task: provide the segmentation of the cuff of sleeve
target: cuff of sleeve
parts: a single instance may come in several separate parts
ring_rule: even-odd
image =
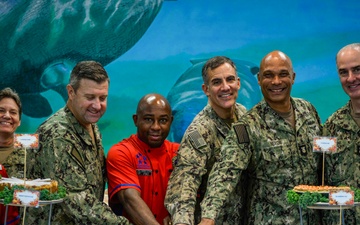
[[[203,210],[202,213],[202,218],[211,219],[215,221],[216,216],[217,218],[217,213],[216,213],[212,211],[207,210]]]
[[[171,216],[171,219],[174,225],[179,224],[186,224],[190,225],[194,224],[194,207],[190,204],[181,205],[179,202],[175,203],[173,203],[174,201],[167,198],[165,198],[165,206]]]
[[[193,218],[194,216],[187,213],[177,213],[172,216],[172,220],[174,225],[179,224],[187,224],[189,225],[194,224],[194,218]]]
[[[201,217],[204,218],[211,219],[215,221],[215,220],[219,214],[219,210],[217,210],[217,208],[213,206],[207,206],[201,205],[202,210],[201,213]]]

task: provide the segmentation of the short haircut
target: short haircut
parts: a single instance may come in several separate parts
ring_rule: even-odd
[[[209,82],[208,77],[208,72],[209,68],[211,70],[215,69],[220,66],[226,63],[230,64],[234,69],[237,76],[237,69],[235,64],[230,58],[223,56],[216,56],[214,57],[209,59],[204,65],[202,69],[202,76],[204,84],[206,84],[206,86]]]
[[[93,61],[81,61],[74,67],[71,73],[70,78],[69,84],[73,87],[74,91],[76,92],[80,85],[80,81],[83,79],[88,79],[94,81],[99,84],[104,82],[105,81],[111,82],[110,81],[110,80],[107,73],[104,68],[99,62]]]
[[[360,52],[360,43],[351,43],[353,44],[349,44],[341,48],[336,55],[336,59],[335,57],[336,63],[337,61],[338,55],[343,51],[347,49],[352,49],[357,51]]]
[[[14,100],[17,105],[19,109],[19,118],[21,119],[22,110],[22,106],[20,98],[18,94],[12,89],[8,87],[6,87],[0,91],[0,101],[5,98],[10,98]]]

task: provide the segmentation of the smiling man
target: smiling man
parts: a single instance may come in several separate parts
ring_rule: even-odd
[[[100,132],[96,123],[106,111],[108,91],[110,81],[106,71],[100,63],[93,61],[80,61],[73,69],[70,76],[70,81],[67,86],[68,100],[66,106],[60,109],[39,126],[38,131],[40,142],[40,147],[38,151],[29,151],[30,162],[28,176],[30,178],[51,178],[67,189],[67,194],[62,203],[54,205],[50,224],[64,224],[68,225],[83,224],[130,224],[126,218],[115,215],[109,206],[103,202],[106,179],[105,156]],[[30,208],[27,214],[26,224],[48,224],[49,207]]]
[[[240,79],[237,73],[236,66],[232,60],[224,56],[215,56],[207,61],[202,68],[202,75],[203,81],[202,88],[204,93],[208,99],[208,103],[196,116],[185,132],[175,163],[175,167],[170,179],[165,202],[167,208],[172,216],[173,224],[198,224],[201,219],[200,203],[204,197],[207,187],[208,176],[213,166],[214,162],[218,159],[221,145],[230,129],[232,123],[238,120],[246,111],[244,106],[236,102],[240,86]],[[216,217],[217,224],[241,224],[241,207],[244,200],[239,196],[241,187],[239,184],[237,191],[223,207],[221,213]]]
[[[171,124],[173,120],[172,110],[167,100],[162,96],[158,94],[147,94],[139,102],[136,112],[133,116],[134,123],[137,128],[137,134],[132,135],[128,138],[121,141],[113,146],[109,151],[107,159],[107,166],[109,182],[109,203],[111,207],[117,215],[123,215],[130,219],[135,225],[168,225],[170,222],[169,214],[164,206],[164,199],[168,180],[173,169],[172,160],[178,150],[179,144],[170,142],[166,139],[169,133]]]
[[[238,122],[233,125],[221,148],[219,159],[215,164],[209,176],[208,187],[204,200],[201,204],[202,212],[202,220],[201,225],[210,224],[215,224],[215,219],[221,211],[223,205],[240,181],[240,185],[244,184],[241,178],[246,175],[246,191],[240,194],[245,197],[245,205],[243,209],[245,213],[243,224],[247,225],[268,224],[280,225],[289,224],[300,224],[300,216],[298,207],[287,204],[286,199],[286,192],[299,184],[318,184],[318,167],[319,157],[312,152],[312,138],[321,134],[320,119],[314,107],[308,102],[304,100],[290,97],[291,88],[294,82],[295,76],[290,58],[281,51],[272,51],[261,60],[258,76],[258,83],[265,98],[247,112]],[[312,211],[305,211],[303,215],[304,224],[318,224],[320,218]]]
[[[325,178],[327,178],[326,184],[336,186],[341,185],[345,185],[358,188],[360,181],[360,140],[359,136],[360,130],[360,43],[354,43],[341,48],[336,57],[336,62],[339,78],[343,89],[350,99],[346,104],[331,115],[324,124],[324,136],[330,136],[337,137],[337,150],[335,153],[326,155],[326,174]],[[355,207],[344,211],[345,219],[347,225],[353,225],[360,224],[360,211],[359,207]],[[339,224],[339,212],[332,211],[324,217],[325,224],[330,225]]]

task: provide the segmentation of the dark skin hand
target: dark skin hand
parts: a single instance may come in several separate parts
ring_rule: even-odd
[[[131,219],[135,225],[159,225],[151,211],[141,197],[139,192],[137,190],[129,188],[129,189],[122,190],[117,193],[116,192],[116,196],[124,208],[124,209]]]

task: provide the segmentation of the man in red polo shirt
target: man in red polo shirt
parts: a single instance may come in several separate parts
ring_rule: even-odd
[[[133,117],[134,123],[137,128],[137,134],[132,135],[128,138],[116,144],[109,150],[107,158],[107,168],[109,184],[109,204],[116,214],[125,216],[133,223],[137,225],[143,224],[146,225],[166,225],[171,224],[169,214],[164,206],[164,201],[168,180],[173,168],[172,163],[172,159],[176,154],[179,144],[170,142],[166,139],[168,135],[173,118],[171,108],[167,100],[162,96],[158,94],[147,94],[139,101],[136,113]]]

